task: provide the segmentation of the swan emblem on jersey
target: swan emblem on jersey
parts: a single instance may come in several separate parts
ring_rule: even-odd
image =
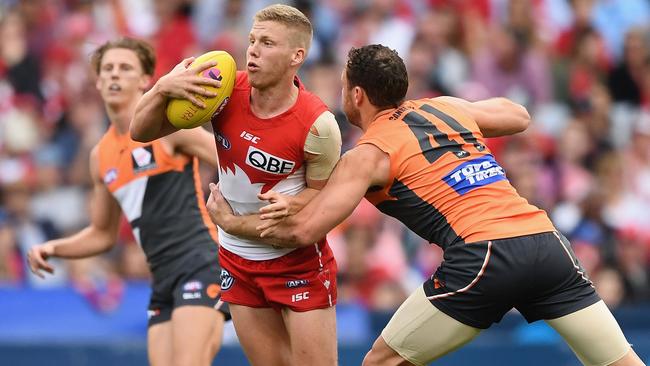
[[[234,282],[234,279],[228,271],[222,268],[220,277],[221,279],[221,290],[224,291],[229,290],[232,286]]]

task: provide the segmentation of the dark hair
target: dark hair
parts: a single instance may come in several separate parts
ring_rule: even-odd
[[[153,75],[156,61],[155,53],[151,45],[144,41],[127,37],[122,37],[115,40],[105,42],[92,53],[91,58],[91,64],[95,72],[99,74],[101,63],[103,56],[108,50],[118,48],[128,49],[134,51],[140,61],[143,70],[146,75]]]
[[[370,102],[375,106],[381,108],[399,106],[404,100],[408,87],[408,76],[405,64],[396,51],[382,45],[375,44],[351,49],[348,54],[348,60],[346,66],[346,77],[349,88],[358,86],[364,89]]]

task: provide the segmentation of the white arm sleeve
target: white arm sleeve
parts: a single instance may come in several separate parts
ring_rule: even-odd
[[[317,118],[311,127],[305,142],[304,150],[306,154],[306,178],[313,180],[327,180],[334,168],[340,157],[341,147],[342,142],[341,135],[337,122],[333,114],[329,111],[325,111]]]

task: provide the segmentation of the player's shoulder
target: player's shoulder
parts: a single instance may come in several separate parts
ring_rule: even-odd
[[[99,159],[100,149],[100,145],[102,140],[101,140],[96,144],[94,145],[90,151],[89,155],[91,160],[97,160]]]
[[[91,151],[91,157],[94,153],[97,157],[102,152],[106,152],[119,145],[115,133],[113,133],[113,125],[108,130],[104,132],[104,133],[97,142]]]
[[[325,106],[326,107],[325,103],[315,94],[306,88],[302,87],[300,93],[300,97],[306,101],[306,102],[315,107]]]
[[[466,102],[465,101],[455,97],[445,96],[440,96],[432,98],[421,99],[421,105],[427,105],[429,109],[434,108],[445,112],[449,114],[460,113],[465,112],[465,107],[461,101]]]
[[[326,104],[316,95],[311,92],[305,88],[301,88],[300,94],[297,103],[297,110],[306,118],[301,118],[310,126],[325,112],[329,110]]]

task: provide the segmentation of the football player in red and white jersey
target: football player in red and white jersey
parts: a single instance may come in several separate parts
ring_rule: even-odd
[[[234,89],[227,106],[212,121],[220,164],[219,175],[221,192],[237,216],[225,216],[214,210],[210,212],[219,229],[222,294],[224,301],[228,302],[240,342],[252,365],[335,365],[337,361],[335,316],[336,292],[336,263],[324,236],[306,248],[292,249],[271,246],[261,240],[256,229],[262,222],[256,213],[269,202],[260,199],[259,194],[272,202],[287,195],[292,197],[288,210],[275,213],[279,216],[293,214],[303,206],[324,186],[340,155],[341,137],[335,118],[320,99],[306,90],[295,74],[306,58],[312,35],[311,23],[299,10],[285,5],[272,5],[257,12],[249,37],[246,71],[237,72]],[[204,104],[190,95],[170,95],[155,87],[139,102],[131,129],[132,138],[142,141],[151,140],[176,130],[165,118],[165,106],[170,96],[185,98],[202,108]],[[213,207],[214,200],[208,199],[208,208]]]

